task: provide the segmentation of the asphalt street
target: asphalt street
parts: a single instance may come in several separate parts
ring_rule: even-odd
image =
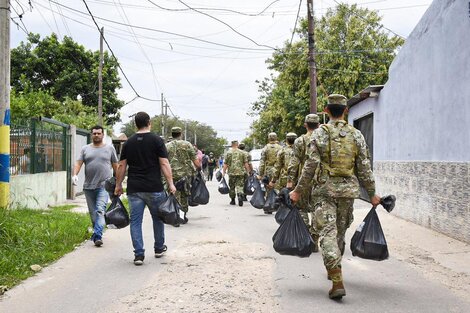
[[[159,283],[164,284],[171,294],[172,283],[164,283],[171,263],[178,264],[180,255],[190,248],[195,263],[212,260],[212,267],[220,265],[220,275],[234,273],[231,277],[232,284],[243,287],[245,278],[241,273],[238,282],[236,272],[252,271],[254,288],[258,293],[255,300],[261,302],[257,309],[242,308],[242,301],[232,304],[232,309],[223,309],[229,312],[407,312],[470,312],[470,300],[465,296],[470,275],[469,262],[470,249],[468,245],[399,219],[381,209],[379,214],[389,245],[390,259],[379,262],[353,257],[348,247],[343,260],[343,272],[347,296],[341,301],[331,301],[326,294],[332,283],[326,279],[326,274],[320,254],[316,253],[307,258],[278,255],[272,248],[272,236],[278,227],[273,216],[264,214],[247,203],[242,207],[229,205],[228,196],[218,194],[216,181],[207,183],[212,197],[208,205],[190,208],[189,223],[178,228],[166,226],[166,242],[169,251],[162,259],[155,259],[151,253],[152,233],[150,216],[146,212],[144,224],[144,237],[147,253],[144,265],[139,267],[133,265],[133,254],[128,228],[119,230],[110,229],[105,232],[103,247],[97,248],[88,240],[74,251],[6,293],[0,300],[0,312],[10,313],[19,312],[114,312],[139,311],[160,312],[159,307],[161,303]],[[198,289],[196,282],[203,279],[207,281],[204,287],[210,295],[211,288],[224,288],[217,292],[229,299],[232,286],[216,287],[205,267],[191,272],[190,266],[199,266],[188,263],[185,267],[195,278],[186,280],[186,284]],[[227,252],[239,256],[239,263],[217,264],[214,248],[207,248],[210,242],[220,245],[230,243],[235,244]],[[165,297],[167,312],[198,312],[199,302],[203,298],[193,296],[189,302],[176,301],[172,308]],[[368,204],[356,200],[355,221],[348,233],[348,244],[354,230],[368,212]],[[145,295],[151,305],[145,309],[130,309]],[[453,277],[458,274],[465,288],[453,288]],[[244,248],[249,255],[255,248],[257,255],[253,260],[243,259]],[[261,289],[255,282],[262,279],[261,285],[272,285],[272,288]],[[427,251],[420,264],[416,252]],[[440,268],[436,276],[429,272],[428,268]],[[262,307],[269,299],[273,306]],[[272,266],[272,270],[266,272],[264,266]],[[214,305],[214,312],[223,311]],[[124,301],[127,306],[115,306]],[[129,295],[138,295],[130,301]],[[446,282],[445,276],[452,277]],[[83,206],[79,199],[76,203]],[[174,297],[179,298],[176,290]]]

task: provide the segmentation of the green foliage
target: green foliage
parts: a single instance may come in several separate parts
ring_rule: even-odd
[[[27,120],[34,117],[44,117],[51,118],[64,123],[76,125],[77,127],[89,129],[97,123],[98,119],[95,109],[84,105],[81,101],[66,99],[63,102],[56,100],[47,92],[42,90],[34,91],[28,88],[20,92],[13,89],[11,93],[11,98],[10,102],[12,119],[13,124],[18,121]]]
[[[335,93],[343,94],[349,98],[369,85],[384,84],[388,77],[387,70],[395,56],[398,48],[403,44],[403,40],[397,36],[390,37],[382,28],[380,16],[375,12],[352,5],[342,4],[327,12],[321,19],[315,21],[315,39],[317,78],[317,111],[321,113],[328,94]],[[287,41],[283,48],[273,53],[272,57],[267,60],[270,69],[279,74],[258,82],[260,94],[258,100],[252,104],[250,115],[260,117],[252,125],[252,133],[250,140],[259,144],[264,144],[267,140],[267,134],[272,131],[277,132],[280,139],[284,139],[287,132],[304,133],[303,123],[305,115],[309,113],[310,106],[309,93],[310,87],[308,67],[307,21],[302,19],[298,32],[302,40],[291,44]]]
[[[186,133],[187,135],[186,140],[192,143],[196,142],[199,149],[204,150],[206,154],[213,152],[215,156],[223,155],[224,147],[228,141],[224,138],[217,137],[217,132],[210,126],[191,120],[180,120],[179,118],[167,117],[165,125],[165,132],[167,139],[171,137],[171,128],[177,126],[183,128],[183,140],[184,138],[184,131],[186,125]],[[158,115],[151,118],[151,127],[152,131],[160,135],[162,134],[162,117]],[[134,121],[132,120],[122,127],[121,131],[128,137],[135,133],[136,129]]]
[[[83,46],[75,42],[69,37],[65,36],[61,43],[55,34],[41,40],[39,35],[30,33],[26,43],[22,42],[19,46],[11,50],[11,87],[18,92],[29,89],[33,91],[46,91],[56,100],[63,103],[67,99],[76,99],[80,95],[83,105],[97,111],[98,95],[98,75],[99,51],[86,50]],[[116,59],[104,52],[103,79],[103,112],[109,126],[120,120],[119,110],[125,103],[117,98],[116,90],[121,87]]]
[[[4,209],[0,211],[0,285],[11,287],[35,273],[30,269],[31,265],[37,264],[43,267],[53,262],[72,250],[79,244],[89,237],[88,228],[90,221],[88,215],[69,212],[64,206],[48,210],[36,210],[24,209],[10,210]]]

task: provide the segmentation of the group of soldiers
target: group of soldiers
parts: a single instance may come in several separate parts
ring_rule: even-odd
[[[353,200],[359,197],[361,184],[367,192],[374,207],[380,203],[380,197],[375,194],[375,183],[371,167],[368,148],[362,133],[346,122],[347,106],[345,95],[331,94],[324,109],[329,117],[329,123],[321,125],[317,114],[308,114],[305,118],[306,133],[299,137],[293,132],[286,133],[286,141],[284,146],[279,145],[276,133],[269,133],[268,142],[262,150],[259,171],[257,178],[267,184],[266,188],[280,190],[287,187],[290,191],[290,198],[300,210],[303,220],[308,227],[315,244],[314,252],[318,252],[320,246],[328,278],[333,284],[328,296],[333,299],[340,299],[346,295],[342,276],[341,259],[345,249],[345,234],[353,219]],[[229,178],[231,204],[235,205],[236,196],[241,207],[246,197],[243,192],[243,185],[247,175],[253,173],[248,153],[240,149],[237,141],[232,141],[232,148],[227,152],[224,163],[223,174],[228,170]],[[273,211],[265,210],[266,215]]]

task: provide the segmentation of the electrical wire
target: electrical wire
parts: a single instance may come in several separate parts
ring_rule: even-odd
[[[293,39],[295,34],[298,21],[300,13],[302,2],[302,0],[300,0],[298,9],[297,14],[295,21],[294,26],[292,33],[291,39],[290,40],[289,47],[293,46],[292,45]]]

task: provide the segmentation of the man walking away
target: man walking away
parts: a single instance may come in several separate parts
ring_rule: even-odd
[[[118,162],[116,152],[112,145],[108,145],[103,142],[104,134],[103,127],[96,125],[91,129],[92,143],[82,147],[79,158],[75,163],[72,175],[72,183],[77,186],[78,180],[78,174],[83,164],[85,164],[85,179],[83,189],[93,227],[93,234],[91,238],[96,246],[99,247],[104,244],[102,238],[105,225],[104,215],[108,198],[108,194],[104,187],[105,181],[112,176],[112,170],[117,171]]]
[[[244,180],[244,185],[249,175],[253,174],[252,158],[250,153],[245,150],[245,145],[244,143],[240,143],[238,148],[243,152],[244,152],[247,157],[247,160],[249,169],[249,173],[246,173],[245,171]],[[246,197],[246,194],[243,194],[243,201],[248,201]]]
[[[185,224],[188,222],[187,214],[189,209],[188,198],[190,195],[191,183],[194,172],[194,168],[200,169],[200,163],[195,150],[191,143],[182,139],[182,129],[179,127],[173,127],[171,130],[173,140],[165,145],[168,152],[168,159],[172,169],[173,181],[178,185],[178,189],[176,192],[176,197],[181,206],[184,213],[184,217],[182,223]]]
[[[209,153],[208,164],[208,180],[212,182],[214,170],[217,166],[217,160],[214,156],[213,152],[211,152]]]
[[[277,134],[274,132],[268,134],[268,142],[262,150],[259,168],[260,173],[259,174],[258,179],[261,180],[265,177],[269,178],[266,184],[269,184],[269,181],[273,174],[274,166],[276,162],[277,158],[277,154],[282,148],[278,143],[277,138]],[[273,188],[278,189],[278,183],[272,187],[266,186],[266,189],[271,189]],[[272,211],[264,209],[264,214],[272,214]],[[266,196],[268,193],[266,191]]]
[[[238,205],[243,207],[244,191],[243,192],[245,173],[249,171],[248,162],[246,154],[242,151],[238,149],[238,141],[234,139],[231,143],[231,148],[226,154],[222,173],[223,177],[228,170],[229,177],[229,186],[230,188],[229,195],[231,199],[230,205],[235,205],[235,195],[238,199]]]
[[[380,197],[375,194],[375,183],[371,167],[368,149],[363,136],[360,131],[347,123],[344,119],[347,109],[345,95],[333,94],[328,97],[328,102],[325,110],[330,118],[329,123],[322,126],[312,134],[308,155],[299,180],[295,188],[290,194],[291,199],[296,203],[307,190],[311,190],[313,184],[314,219],[320,238],[323,260],[328,273],[328,278],[332,280],[333,285],[329,292],[329,298],[334,299],[340,299],[346,295],[342,276],[341,261],[345,246],[345,234],[347,229],[353,221],[353,205],[354,199],[359,197],[359,182],[366,189],[373,206],[377,206],[380,202]]]
[[[277,155],[277,159],[272,174],[269,185],[270,188],[274,188],[275,184],[277,183],[279,189],[285,188],[287,184],[287,171],[290,160],[293,154],[293,144],[297,137],[296,133],[290,132],[286,134],[286,146],[282,147],[279,151]]]
[[[162,257],[167,250],[165,243],[164,224],[158,216],[158,208],[167,198],[161,178],[163,174],[167,182],[168,188],[170,193],[175,193],[176,189],[173,183],[171,167],[168,161],[168,154],[163,140],[155,134],[150,132],[151,125],[149,115],[144,112],[138,112],[135,116],[135,121],[138,131],[125,142],[122,149],[117,176],[115,194],[119,196],[123,193],[122,183],[126,174],[126,170],[128,166],[127,194],[131,211],[130,218],[130,229],[132,242],[134,249],[134,265],[142,265],[145,257],[145,252],[142,234],[142,223],[145,206],[149,208],[153,222],[154,244],[154,250],[156,258]]]

